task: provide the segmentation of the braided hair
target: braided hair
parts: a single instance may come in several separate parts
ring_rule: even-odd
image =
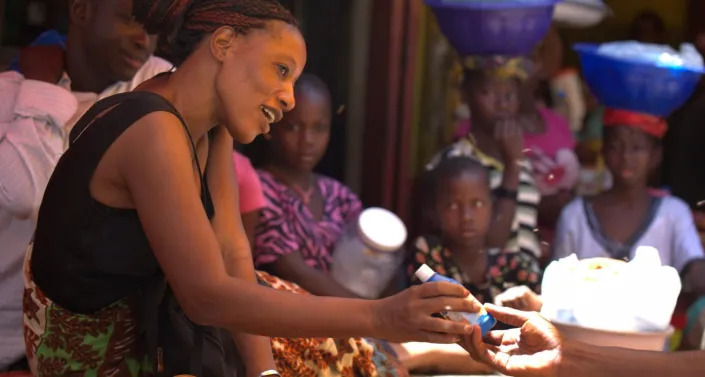
[[[243,35],[254,29],[263,29],[268,21],[279,20],[298,27],[298,22],[289,11],[276,0],[133,0],[133,14],[136,20],[142,23],[149,34],[159,34],[161,42],[165,44],[165,51],[172,63],[177,66],[183,63],[206,34],[212,33],[222,26],[230,26],[238,33]]]

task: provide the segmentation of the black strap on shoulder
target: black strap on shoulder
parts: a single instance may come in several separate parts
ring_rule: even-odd
[[[98,102],[84,115],[71,132],[69,137],[70,145],[67,153],[80,155],[80,160],[83,165],[78,178],[82,185],[88,191],[93,174],[104,154],[120,135],[141,118],[153,112],[164,111],[174,114],[180,121],[189,138],[201,186],[201,199],[205,210],[207,205],[206,186],[196,148],[191,134],[183,118],[171,103],[156,93],[139,91],[114,95]],[[153,362],[160,362],[158,353],[159,343],[159,319],[158,308],[162,301],[168,285],[161,273],[148,282],[141,293],[143,303],[150,302],[155,306],[141,308],[141,320],[150,356]],[[204,328],[198,325],[194,332],[194,347],[190,363],[191,373],[197,376],[202,376]]]

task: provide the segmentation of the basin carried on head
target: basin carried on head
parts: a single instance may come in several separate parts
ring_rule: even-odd
[[[426,4],[431,7],[437,19],[440,29],[461,56],[474,55],[504,55],[517,56],[529,54],[543,38],[551,25],[554,7],[560,0],[426,0]]]
[[[607,107],[644,113],[663,117],[667,116],[686,102],[692,94],[705,70],[685,67],[672,67],[660,66],[640,61],[631,61],[598,54],[599,45],[593,44],[575,44],[574,49],[579,54],[583,76],[592,93],[596,96],[600,103]]]

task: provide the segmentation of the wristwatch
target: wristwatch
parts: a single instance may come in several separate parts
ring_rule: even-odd
[[[281,377],[281,375],[278,371],[274,370],[269,370],[262,372],[260,375],[260,377],[277,376]]]
[[[509,190],[503,187],[499,187],[493,190],[493,192],[495,198],[500,199],[502,198],[511,200],[516,201],[518,196],[518,191],[514,190]]]

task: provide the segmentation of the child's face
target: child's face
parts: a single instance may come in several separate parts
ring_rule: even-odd
[[[470,84],[467,95],[473,121],[473,123],[481,127],[492,127],[500,120],[515,117],[520,108],[520,101],[519,84],[516,79],[502,79],[488,76],[481,79],[481,82]]]
[[[615,185],[633,186],[639,184],[646,185],[649,173],[657,167],[659,161],[658,150],[653,139],[647,134],[633,127],[611,127],[606,133],[603,146],[603,153],[606,165],[613,174]]]
[[[273,127],[271,133],[272,152],[275,156],[274,162],[298,171],[312,171],[324,156],[329,142],[331,123],[331,108],[330,101],[327,95],[309,88],[304,90],[296,92],[296,106],[292,111],[285,114],[282,121]]]
[[[440,191],[436,205],[436,211],[440,227],[444,237],[453,243],[460,246],[477,246],[482,244],[488,231],[491,215],[491,195],[486,176],[482,173],[472,172],[465,172],[446,181]]]

